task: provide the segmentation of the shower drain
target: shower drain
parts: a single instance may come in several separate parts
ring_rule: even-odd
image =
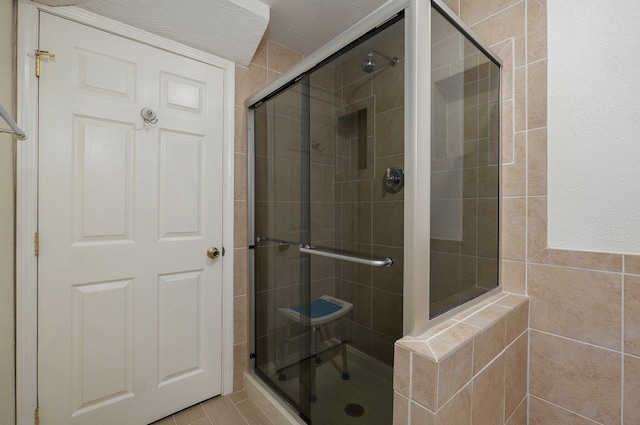
[[[361,405],[354,403],[350,403],[345,406],[344,410],[347,415],[351,417],[358,417],[363,415],[364,413],[364,409]]]

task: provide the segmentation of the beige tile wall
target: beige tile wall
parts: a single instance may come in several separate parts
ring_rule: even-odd
[[[640,388],[637,384],[640,340],[640,293],[637,287],[640,282],[640,256],[548,249],[547,244],[546,208],[547,204],[546,59],[546,0],[491,0],[487,2],[468,0],[451,0],[450,5],[483,40],[491,44],[504,61],[503,88],[503,154],[502,279],[504,290],[530,295],[530,424],[605,424],[640,423]]]
[[[527,395],[528,320],[529,302],[526,296],[510,294],[499,294],[471,309],[448,320],[416,338],[404,337],[396,343],[394,371],[394,425],[434,424],[443,425],[526,425]]]
[[[531,259],[528,268],[528,285],[531,302],[530,392],[531,398],[530,412],[532,423],[550,423],[566,416],[563,423],[578,424],[603,424],[640,423],[640,388],[638,384],[640,360],[640,272],[637,268],[639,256],[546,249]]]

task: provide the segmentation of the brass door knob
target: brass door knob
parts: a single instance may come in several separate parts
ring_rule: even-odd
[[[220,251],[215,247],[209,247],[207,251],[207,256],[212,259],[217,259],[220,255]]]

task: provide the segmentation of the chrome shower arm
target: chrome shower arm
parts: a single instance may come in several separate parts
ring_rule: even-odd
[[[389,61],[391,66],[395,66],[398,62],[399,61],[398,57],[390,57],[383,53],[375,49],[371,48],[370,51],[374,52],[381,56],[387,60]]]

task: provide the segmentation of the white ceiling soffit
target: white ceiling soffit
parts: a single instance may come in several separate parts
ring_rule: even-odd
[[[39,2],[53,6],[60,6],[72,4],[95,13],[198,49],[246,66],[250,63],[269,23],[269,7],[258,0],[39,0]]]
[[[274,41],[304,54],[308,55],[316,50],[388,1],[386,0],[261,0],[271,7],[271,21],[269,27],[269,38]]]

